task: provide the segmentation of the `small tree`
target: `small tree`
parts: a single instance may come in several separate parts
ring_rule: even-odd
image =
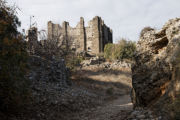
[[[24,76],[26,74],[27,68],[26,66],[27,54],[25,46],[25,43],[23,42],[22,35],[17,31],[17,27],[19,27],[20,23],[16,15],[16,7],[9,7],[4,0],[0,0],[0,110],[3,111],[10,112],[10,111],[14,112],[16,111],[24,105],[25,101],[28,96],[28,83]]]
[[[119,42],[118,47],[119,45],[118,49],[119,47],[119,51],[118,54],[119,52],[118,59],[128,59],[132,60],[133,59],[133,55],[136,49],[136,47],[135,42],[131,41],[128,41],[124,39],[121,39]]]
[[[65,36],[57,32],[56,31],[57,35],[53,34],[53,36],[48,38],[47,36],[48,36],[46,31],[45,30],[41,30],[40,32],[39,30],[39,35],[41,46],[41,47],[36,50],[36,54],[41,55],[43,55],[47,57],[47,56],[51,58],[53,56],[64,58],[66,57],[64,56],[68,56],[66,55],[73,52],[73,49],[72,51],[70,47],[72,43],[72,42],[69,41],[73,41],[73,38],[68,36]]]

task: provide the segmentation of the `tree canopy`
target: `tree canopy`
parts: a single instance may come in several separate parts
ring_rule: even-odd
[[[17,16],[16,15],[16,7],[8,6],[4,0],[0,0],[0,110],[3,111],[15,110],[25,102],[23,102],[27,96],[27,94],[26,94],[28,86],[27,81],[25,78],[25,76],[27,69],[27,54],[25,44],[23,41],[22,36],[18,31],[17,29],[20,25],[20,23]]]

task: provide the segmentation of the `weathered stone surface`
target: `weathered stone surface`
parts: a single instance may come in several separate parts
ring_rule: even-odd
[[[89,21],[88,25],[86,28],[84,24],[84,19],[81,17],[79,22],[76,27],[72,28],[69,24],[68,22],[63,22],[62,26],[61,26],[58,24],[53,24],[50,20],[48,23],[48,39],[52,40],[54,36],[60,35],[59,42],[61,44],[69,45],[67,46],[79,53],[85,51],[89,53],[90,54],[97,54],[101,52],[103,52],[105,44],[110,43],[112,43],[112,30],[104,24],[104,21],[99,17],[97,16],[92,19],[94,20]]]
[[[69,118],[73,117],[74,116],[70,114],[74,112],[79,112],[85,109],[89,108],[94,107],[99,104],[100,97],[95,94],[96,93],[91,92],[86,89],[79,86],[78,87],[69,80],[69,72],[65,65],[65,64],[64,60],[48,60],[38,56],[30,56],[29,62],[30,68],[29,74],[27,76],[30,81],[32,94],[33,101],[31,105],[26,110],[30,113],[23,116],[26,120],[45,120],[43,119],[49,120],[55,119],[67,120],[69,116]],[[16,119],[21,120],[20,117]]]
[[[132,99],[134,103],[134,106],[140,106],[144,107],[151,106],[155,104],[161,99],[165,97],[172,97],[179,88],[179,82],[177,78],[177,59],[179,50],[180,34],[180,18],[176,18],[176,19],[169,20],[163,27],[161,30],[155,30],[147,31],[144,35],[140,37],[140,39],[137,44],[137,51],[135,54],[135,63],[132,67],[132,79],[133,89]]]
[[[57,92],[55,91],[61,92],[71,84],[71,83],[69,80],[69,74],[68,70],[65,65],[65,61],[63,59],[59,60],[60,61],[54,60],[50,61],[42,58],[38,56],[31,56],[29,61],[31,68],[31,70],[29,74],[28,73],[28,77],[31,83],[31,85],[34,91],[34,94],[40,94],[46,92],[53,92],[51,91]]]
[[[84,67],[91,66],[96,66],[107,69],[111,69],[126,68],[131,68],[131,63],[129,63],[125,61],[121,61],[117,60],[112,62],[105,62],[105,60],[97,57],[93,57],[89,60],[85,60],[80,64]]]
[[[127,118],[127,120],[163,120],[161,116],[158,116],[154,115],[154,114],[151,110],[147,109],[139,108],[135,108],[137,109],[133,110]]]

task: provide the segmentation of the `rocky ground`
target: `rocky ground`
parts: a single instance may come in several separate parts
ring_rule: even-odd
[[[70,75],[69,71],[64,65],[64,60],[48,60],[41,58],[37,56],[32,56],[29,62],[31,70],[27,76],[31,80],[31,85],[33,101],[26,109],[25,112],[21,113],[17,116],[0,117],[3,120],[67,120],[146,120],[161,120],[158,118],[154,119],[154,115],[150,110],[139,109],[133,110],[133,106],[131,102],[130,94],[132,86],[130,65],[126,63],[117,61],[112,63],[108,62],[97,64],[82,65],[81,67],[77,67],[75,71]]]
[[[132,109],[132,105],[129,94],[131,89],[131,74],[130,69],[126,68],[125,70],[124,68],[118,69],[109,69],[105,67],[102,64],[101,66],[97,65],[88,65],[90,66],[83,67],[78,69],[73,75],[72,79],[75,84],[79,86],[83,86],[85,88],[89,91],[93,92],[101,98],[102,99],[97,99],[100,101],[100,105],[92,108],[91,109],[87,109],[82,112],[77,116],[79,117],[74,119],[81,120],[116,120],[118,115],[120,117],[117,119],[121,119],[124,120],[127,115]]]
[[[137,108],[133,110],[133,106],[131,102],[131,98],[130,96],[131,88],[132,86],[130,65],[128,63],[115,61],[117,62],[115,62],[109,63],[111,62],[106,62],[99,64],[89,65],[85,65],[81,68],[78,69],[73,75],[73,76],[72,80],[78,85],[85,87],[88,91],[94,91],[96,95],[97,94],[101,95],[102,99],[100,101],[100,105],[94,108],[88,109],[82,112],[78,115],[78,118],[75,117],[74,119],[81,120],[161,120],[161,117],[156,117],[154,113],[150,110],[147,109]]]

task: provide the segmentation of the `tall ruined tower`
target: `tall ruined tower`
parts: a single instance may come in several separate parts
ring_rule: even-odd
[[[86,28],[85,25],[84,20],[81,16],[80,21],[75,28],[70,27],[68,22],[63,22],[62,26],[61,26],[58,24],[54,24],[50,21],[49,23],[48,21],[48,37],[49,39],[53,39],[55,36],[60,35],[59,37],[59,41],[66,41],[64,42],[59,42],[63,44],[64,43],[68,49],[72,49],[76,51],[78,53],[85,51],[90,54],[93,55],[95,55],[104,51],[104,48],[105,44],[110,43],[112,43],[112,30],[104,24],[104,21],[99,17],[97,16],[92,19],[94,20],[89,21],[88,25]]]
[[[92,31],[93,35],[92,38],[93,36],[92,48],[95,48],[93,49],[92,49],[92,53],[99,53],[104,51],[101,51],[101,44],[102,40],[101,27],[101,19],[100,18],[96,16],[92,21],[92,27],[91,25],[92,29]]]
[[[104,50],[105,44],[114,42],[112,40],[112,30],[103,23],[105,22],[101,19],[102,18],[97,16],[92,19],[94,20],[89,21],[88,26],[87,28],[86,26],[87,42],[87,51],[93,54],[97,54],[103,52]]]
[[[38,31],[36,27],[34,27],[30,28],[27,32],[27,34],[28,48],[30,53],[34,53],[38,43]]]
[[[78,51],[86,51],[86,35],[85,31],[84,18],[82,17],[80,18],[79,29],[79,34],[80,32],[79,36],[80,48]]]

